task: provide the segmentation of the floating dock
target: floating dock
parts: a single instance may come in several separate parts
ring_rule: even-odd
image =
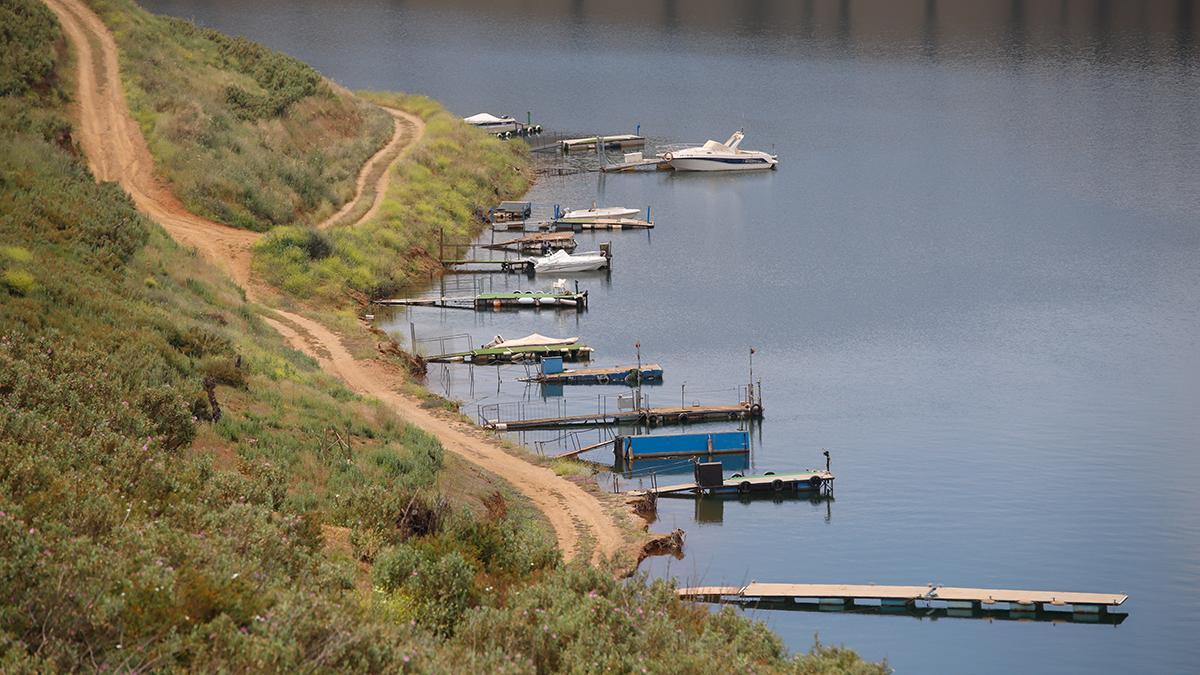
[[[447,272],[456,273],[480,273],[489,272],[512,273],[530,273],[534,265],[532,260],[521,258],[506,260],[484,259],[457,259],[440,261]],[[472,266],[478,266],[482,268],[464,269]]]
[[[467,351],[429,356],[423,357],[427,362],[446,363],[473,363],[479,365],[485,365],[531,361],[549,357],[559,357],[566,361],[587,361],[594,348],[583,345],[571,344],[569,345],[553,345],[510,347],[480,348]]]
[[[535,429],[548,429],[573,426],[587,426],[640,423],[650,425],[685,424],[695,422],[762,418],[763,412],[762,405],[743,402],[731,405],[703,405],[684,407],[670,407],[648,408],[556,417],[514,420],[483,419],[482,423],[485,428],[503,431]]]
[[[656,156],[645,158],[641,152],[626,153],[622,162],[614,164],[601,164],[600,172],[629,172],[647,170],[667,171],[675,169],[670,163]]]
[[[749,432],[743,431],[658,435],[617,436],[614,440],[614,453],[628,462],[637,460],[694,457],[710,457],[733,454],[747,454],[750,450]]]
[[[518,238],[481,245],[483,248],[497,250],[508,250],[524,252],[540,252],[556,250],[572,251],[577,248],[577,244],[571,232],[562,231],[560,232],[540,232],[527,234]]]
[[[1003,609],[1011,613],[1032,618],[1050,610],[1055,614],[1102,615],[1129,599],[1125,594],[1090,593],[954,587],[934,585],[917,586],[759,583],[753,582],[743,587],[714,586],[677,589],[676,593],[680,598],[713,602],[803,604],[818,606],[827,611],[870,606],[903,610],[926,607],[971,611]]]
[[[640,493],[651,493],[657,495],[725,495],[736,494],[743,495],[759,492],[783,493],[788,492],[821,492],[830,487],[835,477],[831,472],[818,470],[783,474],[770,472],[757,476],[743,476],[735,473],[730,478],[717,481],[705,481],[701,475],[696,482],[653,487]],[[718,473],[720,465],[716,463]]]
[[[549,358],[542,360],[542,372],[530,377],[520,378],[521,381],[545,384],[627,384],[631,386],[644,382],[661,381],[663,376],[663,368],[657,364],[633,365],[562,370],[561,362],[555,363],[554,359]]]
[[[595,150],[599,144],[603,149],[618,149],[644,147],[647,139],[639,135],[631,134],[617,134],[619,135],[595,136],[561,140],[559,145],[563,152],[568,152],[583,150]]]
[[[373,301],[373,304],[393,306],[423,306],[458,309],[471,309],[476,311],[510,309],[570,309],[580,311],[586,309],[588,301],[588,292],[554,292],[514,291],[508,292],[482,293],[476,296],[384,299]]]
[[[561,232],[572,231],[606,230],[651,229],[655,226],[653,221],[646,219],[624,218],[597,218],[583,222],[550,221],[539,225],[540,228],[551,229]]]

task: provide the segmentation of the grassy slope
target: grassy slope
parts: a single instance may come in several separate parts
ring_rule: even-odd
[[[261,241],[255,252],[255,271],[294,296],[337,302],[348,288],[375,298],[395,292],[398,288],[418,282],[438,270],[437,249],[442,230],[449,240],[475,236],[483,225],[475,216],[476,209],[486,209],[501,200],[519,196],[530,186],[528,148],[522,143],[506,143],[477,132],[427,97],[371,92],[362,95],[369,100],[411,112],[426,120],[426,134],[407,160],[396,166],[381,209],[369,222],[319,233],[297,227],[277,229]]]
[[[116,186],[94,184],[71,140],[55,70],[57,31],[49,14],[33,0],[0,0],[0,54],[25,44],[35,67],[0,71],[0,76],[0,314],[0,551],[0,671],[117,668],[288,670],[299,668],[447,670],[454,663],[480,670],[710,670],[875,671],[847,651],[822,648],[817,655],[788,661],[772,633],[727,611],[714,614],[675,601],[667,585],[617,582],[594,570],[559,567],[549,539],[519,507],[493,495],[474,513],[434,493],[442,452],[435,442],[323,375],[310,360],[284,347],[230,282],[142,218]],[[224,414],[215,423],[205,383],[212,384]],[[323,525],[350,527],[348,541],[339,534],[322,538]],[[361,590],[365,560],[376,592]],[[332,429],[350,438],[350,451],[332,440]]]
[[[310,66],[241,38],[232,38],[178,19],[148,14],[130,0],[88,0],[114,32],[122,54],[121,67],[130,105],[145,135],[157,167],[189,210],[230,225],[263,231],[280,224],[314,224],[354,195],[356,175],[365,160],[391,138],[391,117],[325,81]]]

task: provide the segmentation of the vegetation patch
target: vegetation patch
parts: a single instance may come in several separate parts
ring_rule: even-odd
[[[477,235],[483,225],[475,214],[501,200],[522,195],[529,185],[529,153],[524,143],[499,141],[470,127],[427,97],[365,92],[364,98],[418,115],[426,122],[425,135],[405,160],[396,164],[382,206],[371,221],[318,233],[302,227],[279,228],[262,239],[255,249],[254,271],[293,296],[343,304],[349,290],[374,298],[388,295],[440,271],[438,246],[441,238],[460,241]]]
[[[149,14],[130,0],[87,0],[113,31],[121,51],[121,70],[129,104],[144,133],[158,170],[189,211],[238,227],[263,231],[277,225],[317,223],[354,196],[358,170],[392,135],[392,118],[381,110],[331,85],[307,64],[242,38],[230,37],[183,20]]]

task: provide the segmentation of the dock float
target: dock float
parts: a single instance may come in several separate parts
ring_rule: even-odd
[[[711,602],[728,602],[773,608],[791,605],[817,607],[823,612],[867,608],[887,610],[942,609],[969,613],[974,612],[1004,610],[1014,618],[1038,618],[1047,614],[1095,617],[1104,615],[1127,600],[1127,594],[1117,594],[957,587],[935,585],[915,586],[892,585],[800,584],[753,582],[745,586],[705,586],[676,589],[677,596],[684,599]]]
[[[599,146],[605,149],[616,149],[644,147],[647,140],[641,136],[633,134],[620,134],[605,136],[594,136],[581,138],[567,139],[560,141],[560,147],[564,153],[581,150],[594,150]]]
[[[481,422],[485,428],[502,431],[537,429],[548,429],[573,426],[588,426],[641,423],[653,426],[722,420],[756,419],[763,417],[762,405],[744,402],[731,405],[704,405],[685,407],[671,407],[645,408],[547,418],[540,418],[513,420],[486,419]]]
[[[586,385],[625,384],[631,386],[646,382],[661,381],[663,376],[663,368],[656,364],[633,365],[576,369],[562,369],[561,361],[557,362],[551,357],[542,360],[542,372],[529,377],[519,378],[520,381],[544,384],[579,384]]]
[[[471,363],[479,365],[488,365],[506,363],[516,363],[536,360],[552,356],[561,358],[565,361],[588,361],[594,348],[577,344],[568,345],[539,345],[515,347],[498,347],[473,349],[468,351],[428,356],[424,357],[427,362],[442,363]]]
[[[476,296],[415,298],[398,298],[374,300],[373,304],[389,306],[422,306],[459,309],[472,309],[478,311],[510,309],[569,309],[580,311],[586,309],[588,301],[588,291],[576,292],[552,292],[515,291],[507,292],[482,293]]]

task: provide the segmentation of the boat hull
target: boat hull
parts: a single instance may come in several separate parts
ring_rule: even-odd
[[[491,134],[498,134],[507,132],[511,133],[515,133],[517,129],[517,124],[515,120],[507,120],[500,122],[476,124],[467,123],[477,128]]]
[[[739,157],[677,157],[670,160],[670,165],[677,171],[731,171],[764,170],[774,169],[778,164],[777,160],[760,157],[743,158]]]
[[[606,219],[618,219],[636,215],[640,212],[638,209],[604,208],[606,209],[575,211],[569,212],[559,217],[558,222],[567,223],[576,223],[583,224]]]

